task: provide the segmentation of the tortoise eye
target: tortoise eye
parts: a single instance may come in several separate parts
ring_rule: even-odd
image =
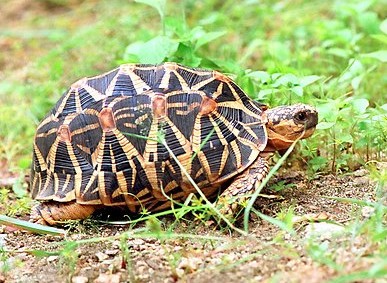
[[[297,120],[301,121],[305,121],[307,118],[307,116],[305,112],[300,112],[296,114],[295,117]]]

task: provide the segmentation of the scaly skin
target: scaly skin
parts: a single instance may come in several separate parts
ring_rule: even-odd
[[[251,194],[255,192],[269,172],[269,167],[268,163],[266,159],[262,157],[258,157],[258,159],[246,170],[241,174],[236,177],[230,185],[219,197],[217,202],[217,206],[222,214],[231,219],[232,217],[236,215],[241,208],[241,204],[248,200]]]
[[[58,225],[62,221],[69,220],[84,219],[90,216],[98,207],[94,205],[84,205],[74,202],[58,203],[60,202],[44,202],[46,203],[41,203],[33,207],[31,213],[30,217],[30,221],[33,222],[44,225]]]

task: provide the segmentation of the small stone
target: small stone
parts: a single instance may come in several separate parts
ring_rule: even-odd
[[[361,169],[357,170],[353,172],[353,176],[358,177],[362,177],[367,175],[368,173],[369,172],[365,169]]]
[[[7,237],[7,234],[0,234],[0,247],[3,247],[5,245],[5,241]]]
[[[74,283],[86,283],[88,282],[88,278],[84,276],[73,276],[71,282]]]
[[[201,264],[202,260],[199,258],[193,257],[189,258],[183,257],[180,262],[178,266],[178,268],[187,270],[191,272],[197,270],[199,265]]]
[[[329,240],[343,233],[345,229],[344,227],[336,224],[322,222],[320,223],[312,223],[307,226],[305,230],[305,238],[309,239],[311,238],[315,238],[321,240],[319,241]]]
[[[365,218],[369,218],[374,214],[375,208],[373,207],[368,206],[364,206],[361,210],[362,216]]]
[[[50,263],[58,259],[58,256],[51,256],[47,257],[47,262]]]
[[[106,255],[113,256],[117,255],[119,252],[119,250],[117,249],[113,250],[106,250],[105,253]]]
[[[110,257],[106,254],[101,252],[99,252],[95,254],[98,259],[99,262],[101,262],[109,258]]]
[[[114,274],[100,274],[94,281],[94,283],[119,283],[120,281],[120,273],[116,273]]]

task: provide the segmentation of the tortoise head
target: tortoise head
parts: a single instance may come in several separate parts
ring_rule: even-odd
[[[265,151],[268,152],[287,149],[296,139],[300,138],[302,139],[310,137],[313,133],[318,122],[318,114],[316,109],[311,106],[303,104],[296,104],[289,106],[281,106],[271,109],[266,110],[267,120],[268,143]]]

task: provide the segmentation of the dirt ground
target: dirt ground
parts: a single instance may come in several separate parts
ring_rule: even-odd
[[[327,175],[308,181],[303,172],[284,172],[272,182],[282,181],[293,186],[276,193],[277,199],[258,198],[255,207],[269,216],[275,216],[292,208],[295,215],[331,220],[343,226],[336,225],[325,222],[296,221],[295,234],[285,233],[275,226],[256,217],[251,220],[249,237],[243,236],[231,231],[221,231],[214,226],[202,224],[196,221],[182,221],[176,227],[175,232],[189,234],[190,238],[173,237],[160,240],[154,237],[119,239],[106,239],[96,243],[83,244],[60,255],[54,254],[43,257],[31,255],[30,250],[58,251],[57,243],[62,237],[32,235],[22,231],[16,231],[3,226],[1,233],[4,249],[13,251],[12,256],[2,263],[10,265],[10,271],[4,274],[0,282],[243,282],[324,282],[341,274],[367,269],[373,265],[376,259],[368,256],[373,247],[362,238],[353,238],[344,227],[358,220],[366,219],[372,211],[354,204],[339,202],[323,196],[329,196],[367,200],[374,200],[375,185],[368,179],[366,170],[358,170],[351,175],[337,176]],[[67,236],[67,240],[72,241],[100,237],[110,237],[130,230],[135,234],[136,229],[141,229],[141,225],[135,227],[103,225],[94,225],[79,225]],[[319,250],[307,253],[307,248],[312,249],[316,243],[326,249],[324,254],[334,254],[334,263],[323,257]],[[168,225],[173,220],[170,216],[160,219]],[[382,280],[361,282],[387,282]],[[220,239],[208,239],[216,236]],[[274,192],[264,191],[270,195]]]
[[[154,237],[119,237],[125,231],[129,231],[134,235],[143,228],[144,223],[134,227],[127,225],[114,226],[88,222],[81,225],[75,225],[66,238],[70,244],[65,247],[59,245],[63,237],[35,235],[0,225],[0,269],[6,271],[0,274],[0,282],[72,282],[76,283],[91,282],[253,282],[324,282],[341,275],[369,269],[378,259],[369,255],[374,253],[373,243],[362,237],[355,237],[349,232],[352,225],[366,220],[373,212],[370,207],[337,201],[326,197],[338,197],[362,200],[375,200],[375,184],[370,181],[367,170],[361,169],[348,175],[322,175],[310,181],[303,171],[282,170],[271,184],[282,181],[290,186],[276,194],[277,198],[258,198],[255,208],[264,214],[274,217],[282,214],[286,219],[286,211],[292,211],[300,219],[294,219],[296,234],[288,233],[274,225],[255,216],[251,218],[249,236],[242,236],[234,231],[220,230],[209,222],[203,223],[193,219],[179,222],[173,231],[187,237],[171,235],[169,239],[158,239]],[[26,48],[18,37],[0,37],[0,80],[13,73],[20,76],[27,63],[40,55],[51,46],[41,46],[37,43]],[[55,8],[44,6],[48,1],[6,0],[0,6],[0,26],[16,33],[23,27],[23,21],[36,12],[44,16],[56,13]],[[0,160],[0,186],[9,186],[16,176],[8,171],[7,164]],[[76,247],[70,246],[73,241],[94,239],[92,243],[83,243]],[[163,217],[166,227],[175,220],[171,217]],[[36,255],[37,250],[52,251],[49,255]],[[376,281],[361,282],[387,282],[384,278]],[[327,221],[313,223],[310,219]],[[273,191],[264,191],[272,196]],[[330,221],[341,224],[335,226]],[[97,237],[103,237],[99,242]]]

